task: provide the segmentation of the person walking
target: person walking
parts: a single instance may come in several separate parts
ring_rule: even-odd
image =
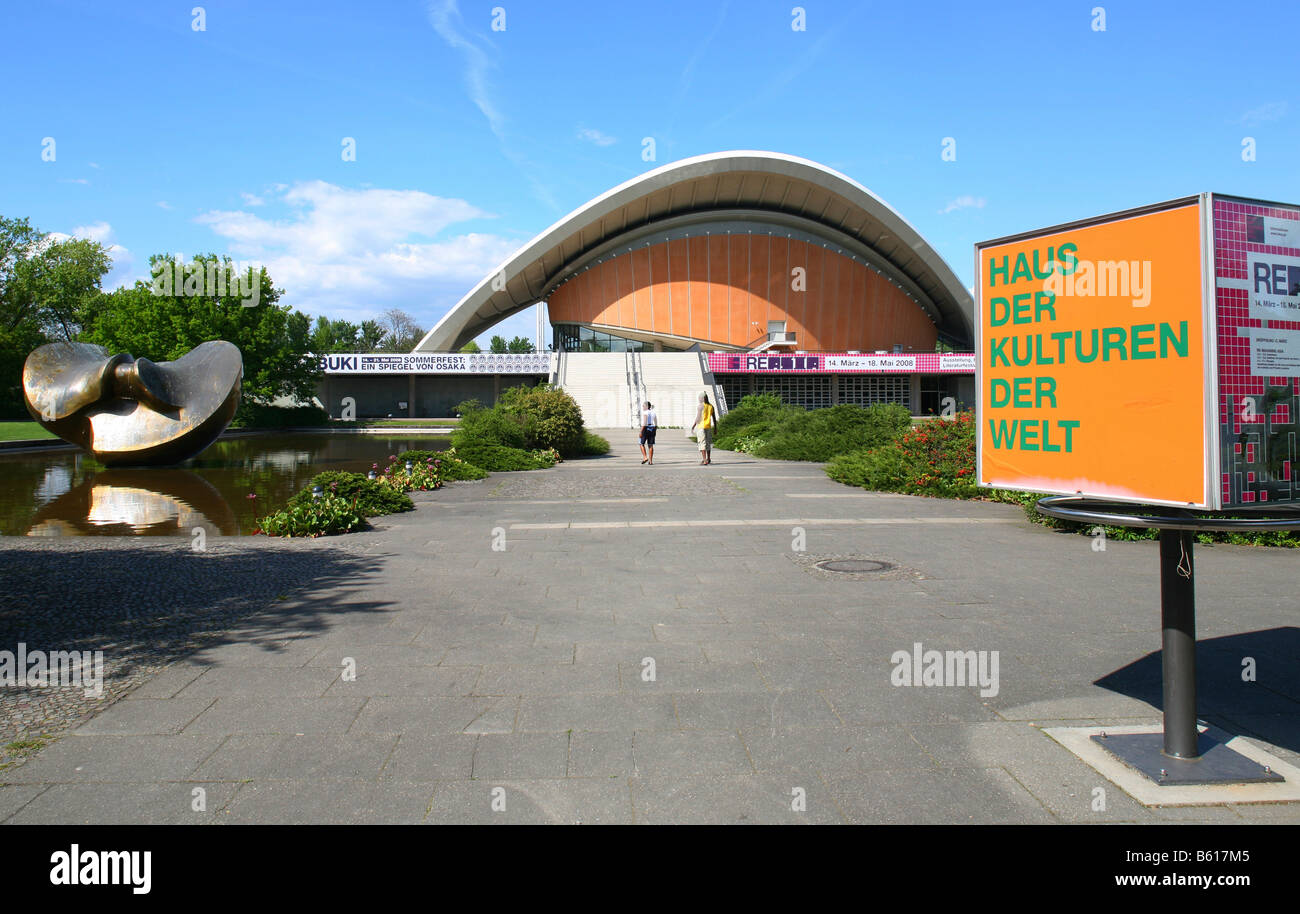
[[[642,415],[642,426],[640,432],[640,445],[643,456],[642,465],[653,465],[653,459],[655,440],[657,428],[657,415],[650,401],[645,401]]]
[[[711,465],[711,452],[713,440],[713,433],[717,424],[716,411],[709,401],[707,394],[702,392],[699,396],[699,405],[695,421],[691,427],[693,431],[698,428],[697,442],[701,455],[700,465]]]

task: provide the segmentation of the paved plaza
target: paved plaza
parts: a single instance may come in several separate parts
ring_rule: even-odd
[[[0,772],[0,821],[11,823],[521,823],[887,823],[1300,822],[1300,803],[1143,807],[1044,733],[1046,727],[1160,724],[1159,592],[1156,542],[1094,542],[1029,523],[1015,506],[870,494],[829,481],[819,465],[766,461],[724,451],[706,468],[680,430],[662,429],[654,467],[641,466],[631,430],[608,430],[612,455],[415,494],[416,512],[376,519],[374,531],[316,540],[210,539],[205,552],[177,539],[0,538],[0,645],[39,648],[103,647],[110,676],[99,701],[65,689],[2,695],[6,742],[24,742]],[[1300,681],[1294,551],[1227,546],[1197,547],[1200,713],[1208,724],[1248,738],[1287,762],[1300,763]],[[928,650],[998,652],[994,685],[896,685],[895,651],[911,652]],[[832,558],[887,562],[883,570],[835,575],[816,564]],[[1242,681],[1243,659],[1254,658],[1256,681]]]

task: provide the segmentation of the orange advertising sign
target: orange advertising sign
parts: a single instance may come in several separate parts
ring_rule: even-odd
[[[1206,412],[1213,385],[1211,323],[1205,303],[1202,209],[1196,199],[976,245],[976,338],[979,433],[977,471],[979,485],[1056,494],[1077,494],[1135,502],[1213,507],[1214,495],[1208,461],[1212,443]]]

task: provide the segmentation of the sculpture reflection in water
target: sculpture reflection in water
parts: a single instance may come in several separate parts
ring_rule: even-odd
[[[97,473],[37,510],[27,534],[35,536],[102,534],[122,534],[190,535],[200,526],[209,534],[238,535],[239,527],[234,511],[218,489],[196,474],[180,468],[162,472],[146,469],[110,469]]]
[[[225,340],[204,342],[175,361],[158,363],[124,354],[113,356],[100,345],[65,342],[43,345],[28,355],[23,372],[24,395],[29,412],[44,428],[90,452],[105,465],[157,466],[177,463],[200,453],[218,437],[232,419],[239,402],[242,374],[242,357],[238,348]]]

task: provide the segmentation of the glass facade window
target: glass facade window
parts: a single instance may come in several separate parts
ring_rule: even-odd
[[[839,402],[862,406],[868,406],[879,403],[896,403],[910,408],[910,377],[903,375],[840,375],[839,380]]]
[[[808,409],[816,409],[832,406],[831,397],[830,375],[809,374],[805,375],[792,374],[790,375],[753,375],[752,392],[756,394],[777,394],[784,402]],[[728,403],[733,403],[728,393]]]
[[[896,403],[910,408],[911,381],[908,375],[840,375],[836,378],[823,374],[731,374],[721,373],[716,376],[730,406],[735,406],[745,394],[775,394],[787,403],[809,409],[829,407],[835,403],[868,406],[879,403]]]
[[[628,339],[609,333],[574,324],[553,324],[553,337],[555,349],[573,352],[630,352],[652,351],[653,346],[640,341]]]
[[[943,404],[944,399],[951,397],[958,407],[963,406],[960,402],[957,376],[944,375],[922,376],[920,398],[921,415],[942,414]]]

